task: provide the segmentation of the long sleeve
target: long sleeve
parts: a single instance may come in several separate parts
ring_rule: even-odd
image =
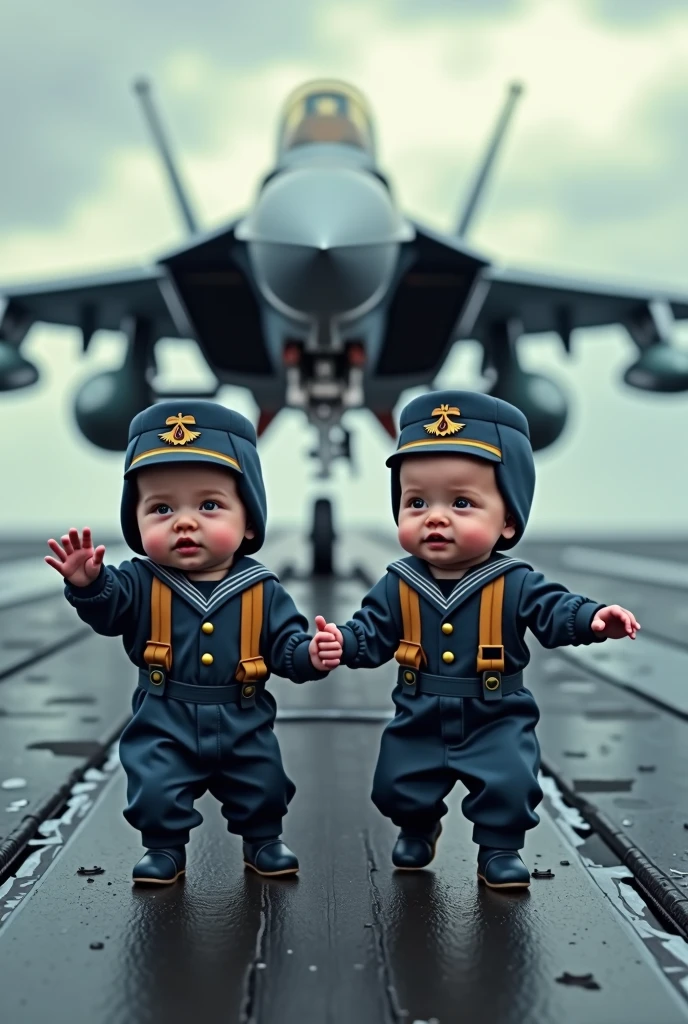
[[[123,562],[118,569],[111,566],[103,566],[98,577],[86,587],[78,587],[66,582],[64,591],[66,599],[76,610],[80,618],[100,634],[110,636],[124,635],[139,618],[141,607],[139,576],[130,562]]]
[[[308,624],[305,618],[298,610],[292,598],[280,584],[275,582],[272,591],[267,619],[267,639],[268,665],[271,672],[297,683],[325,678],[329,673],[317,670],[312,664],[308,649],[312,636],[306,630]]]
[[[364,598],[361,607],[345,625],[339,627],[342,633],[344,644],[342,663],[353,668],[372,668],[384,664],[393,657],[402,635],[398,595],[398,580],[388,572],[369,592]],[[394,586],[396,600],[394,604],[390,592],[390,583]]]
[[[591,629],[591,623],[597,611],[605,606],[580,595],[569,592],[563,585],[548,581],[540,572],[532,571],[525,576],[520,596],[518,612],[528,627],[545,649],[569,645],[576,646],[605,640]]]

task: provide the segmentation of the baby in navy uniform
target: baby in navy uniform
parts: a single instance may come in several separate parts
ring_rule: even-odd
[[[121,508],[121,529],[130,548],[142,555],[115,567],[103,565],[104,546],[93,547],[90,531],[71,529],[60,543],[48,541],[54,555],[44,559],[66,579],[65,595],[80,617],[101,635],[122,636],[127,655],[140,670],[131,719],[120,738],[120,757],[128,779],[126,820],[141,833],[146,853],[132,870],[135,883],[173,883],[184,871],[190,830],[203,820],[193,803],[208,789],[220,802],[230,832],[243,836],[244,863],[263,876],[297,873],[299,860],[281,840],[282,821],[296,788],[285,772],[274,731],[275,701],[264,685],[271,672],[298,682],[324,677],[342,652],[330,631],[310,638],[306,621],[273,573],[249,556],[263,545],[266,523],[266,501],[254,427],[241,415],[209,401],[188,401],[179,412],[179,402],[159,402],[136,416],[130,425]]]
[[[319,617],[315,622],[343,643],[342,663],[354,668],[379,666],[395,657],[400,666],[393,698],[397,712],[383,733],[373,786],[372,801],[400,830],[391,860],[398,869],[420,869],[431,863],[447,807],[444,800],[459,779],[468,791],[461,808],[473,824],[473,838],[478,847],[478,878],[490,887],[511,889],[529,886],[530,874],[519,855],[527,830],[538,824],[540,750],[534,730],[540,713],[522,678],[529,656],[524,635],[529,628],[545,648],[592,643],[609,638],[635,637],[639,625],[632,613],[618,605],[604,606],[548,580],[524,561],[501,554],[522,538],[531,506],[536,478],[527,422],[519,409],[496,398],[477,393],[450,391],[425,394],[404,408],[397,451],[387,460],[392,475],[392,502],[400,544],[410,555],[389,565],[386,575],[373,587],[352,619],[338,629]]]

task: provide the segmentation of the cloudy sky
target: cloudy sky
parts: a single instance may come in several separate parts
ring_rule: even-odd
[[[278,110],[289,88],[320,75],[347,78],[366,93],[376,114],[380,160],[405,211],[436,229],[452,230],[509,81],[517,77],[527,87],[469,241],[500,263],[582,277],[656,284],[688,295],[688,7],[684,0],[312,0],[118,1],[52,0],[49,20],[39,0],[5,0],[0,21],[0,133],[0,284],[144,263],[185,237],[130,87],[135,76],[149,74],[198,218],[206,228],[217,227],[252,202],[258,178],[272,163]],[[521,361],[552,374],[571,396],[571,417],[565,438],[538,457],[539,482],[530,534],[566,532],[684,532],[688,487],[681,441],[688,432],[688,396],[656,396],[621,388],[620,377],[635,353],[622,328],[578,333],[568,362],[553,338],[525,341]],[[43,371],[37,388],[0,397],[5,423],[0,467],[4,484],[0,524],[7,533],[57,532],[84,523],[111,534],[117,527],[122,457],[96,450],[80,437],[70,421],[74,390],[84,378],[121,360],[121,339],[98,334],[86,359],[79,358],[80,337],[72,330],[36,327],[24,351]],[[331,486],[314,480],[305,453],[313,441],[298,413],[283,413],[261,447],[273,521],[302,519],[318,493],[336,494],[341,520],[390,523],[386,471],[381,471],[389,440],[366,413],[355,414],[356,474],[339,467]],[[192,345],[161,346],[165,384],[204,379]],[[439,380],[440,386],[478,387],[477,352],[466,344],[452,355]],[[220,399],[254,417],[251,395],[226,387]],[[688,324],[677,331],[678,344],[688,347]]]

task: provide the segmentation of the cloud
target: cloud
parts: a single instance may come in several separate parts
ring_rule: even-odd
[[[3,159],[0,163],[0,223],[5,227],[63,225],[73,204],[101,190],[110,161],[121,147],[148,145],[148,136],[130,89],[133,79],[147,73],[164,84],[169,61],[179,52],[236,73],[278,60],[302,59],[318,51],[314,0],[241,0],[229,3],[218,0],[199,0],[191,5],[178,0],[119,1],[115,4],[90,3],[86,0],[52,0],[49,20],[42,0],[4,0],[0,42],[0,95],[13,98],[2,106]],[[176,151],[211,144],[217,121],[207,111],[225,109],[229,126],[233,97],[199,96],[188,82],[170,101],[163,95],[162,112]],[[319,0],[321,10],[332,0]]]
[[[525,0],[423,0],[422,5],[415,0],[392,0],[391,11],[396,14],[416,20],[427,20],[435,15],[444,17],[451,15],[462,18],[492,18],[506,11],[513,11],[523,9],[525,5]]]
[[[591,11],[594,15],[613,23],[637,26],[642,29],[649,25],[655,25],[665,16],[672,16],[677,13],[685,15],[686,7],[684,0],[587,0]]]

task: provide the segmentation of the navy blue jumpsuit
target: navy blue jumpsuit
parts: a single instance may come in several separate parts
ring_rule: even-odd
[[[524,687],[493,701],[406,691],[400,668],[393,698],[397,713],[383,732],[371,797],[379,810],[401,828],[429,833],[448,810],[444,800],[459,780],[469,789],[461,808],[473,825],[473,840],[480,845],[515,850],[522,848],[526,832],[540,821],[534,810],[543,796],[537,778],[541,754],[534,730],[540,715],[532,694]],[[506,676],[522,671],[530,660],[524,634],[528,628],[546,649],[599,641],[590,624],[600,604],[566,590],[520,560],[495,554],[457,580],[435,581],[426,562],[413,556],[391,563],[386,574],[364,598],[361,609],[341,628],[344,641],[343,663],[353,668],[374,668],[392,659],[403,635],[399,582],[401,578],[420,595],[421,641],[427,660],[421,672],[443,677],[451,689],[451,679],[478,677],[476,662],[479,630],[480,589],[491,579],[504,574],[503,637]]]
[[[280,835],[283,819],[296,788],[283,769],[279,746],[273,730],[276,710],[274,698],[260,682],[253,707],[243,707],[238,702],[212,703],[212,690],[203,703],[172,698],[150,684],[143,654],[151,633],[150,597],[153,573],[172,590],[172,664],[168,680],[209,688],[232,684],[240,657],[241,593],[262,579],[264,590],[260,650],[269,671],[297,682],[326,677],[327,673],[317,671],[309,660],[307,622],[272,572],[250,557],[240,557],[222,580],[213,583],[193,582],[182,572],[138,557],[115,568],[107,566],[89,587],[65,586],[66,596],[81,618],[100,634],[121,637],[130,660],[139,668],[139,684],[133,696],[133,716],[120,738],[120,757],[128,779],[126,820],[142,834],[143,845],[152,850],[186,845],[190,830],[203,821],[193,804],[207,789],[219,800],[230,831],[252,841]]]

